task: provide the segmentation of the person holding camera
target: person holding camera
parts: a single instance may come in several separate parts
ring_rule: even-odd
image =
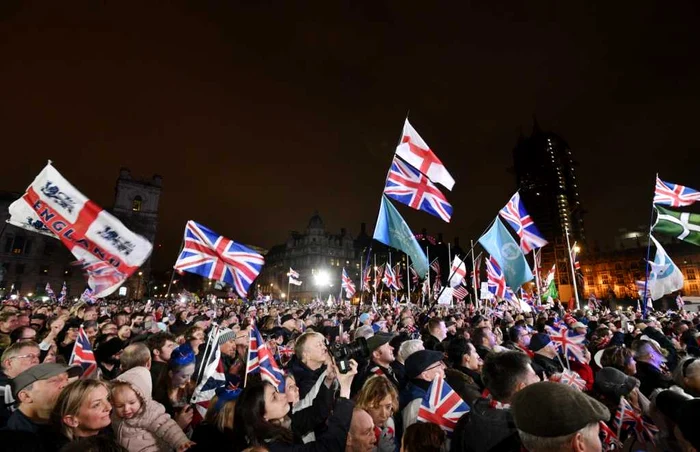
[[[350,400],[350,388],[357,371],[357,363],[350,359],[348,372],[342,374],[333,363],[332,366],[340,386],[339,396],[336,401],[333,414],[329,417],[326,432],[316,437],[315,441],[305,444],[301,440],[290,427],[293,422],[289,415],[290,406],[284,394],[280,394],[274,386],[268,382],[249,384],[238,397],[234,418],[238,421],[234,425],[236,441],[235,446],[263,446],[272,451],[317,452],[345,450],[355,403]]]
[[[354,387],[356,387],[358,392],[364,386],[364,382],[373,375],[385,376],[393,385],[398,393],[399,389],[399,382],[390,364],[395,360],[394,349],[389,343],[395,335],[388,333],[378,333],[367,339],[367,347],[370,354],[370,361]]]

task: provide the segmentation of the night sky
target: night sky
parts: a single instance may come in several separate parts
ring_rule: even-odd
[[[332,232],[345,226],[356,236],[361,221],[374,224],[385,176],[406,115],[457,180],[453,192],[445,192],[455,211],[451,224],[398,205],[411,227],[460,237],[462,244],[477,237],[515,190],[511,153],[520,131],[529,134],[534,113],[543,129],[553,131],[567,140],[577,161],[580,192],[589,239],[610,243],[618,228],[647,224],[656,171],[666,180],[698,187],[700,76],[697,23],[700,9],[698,1],[458,2],[357,1],[352,2],[180,1],[1,1],[0,6],[0,146],[4,170],[0,190],[22,191],[50,158],[67,179],[100,205],[111,206],[120,166],[128,166],[134,175],[149,178],[156,172],[164,177],[155,265],[162,268],[174,262],[185,221],[192,218],[239,242],[268,247],[286,240],[289,230],[305,230],[308,219],[317,209]]]

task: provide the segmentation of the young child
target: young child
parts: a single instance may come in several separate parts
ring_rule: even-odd
[[[144,367],[135,367],[120,375],[112,381],[112,389],[111,393],[113,409],[112,418],[112,425],[116,438],[120,445],[132,452],[156,452],[176,450],[182,452],[194,445],[187,437],[174,420],[166,413],[163,405],[153,400],[151,395],[152,387],[150,372]]]

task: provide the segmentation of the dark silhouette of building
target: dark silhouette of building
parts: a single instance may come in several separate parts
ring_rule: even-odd
[[[521,134],[513,151],[514,167],[517,187],[522,201],[533,220],[549,244],[542,249],[542,264],[545,269],[549,267],[555,262],[560,269],[569,268],[565,231],[568,230],[571,244],[577,243],[583,249],[586,243],[583,219],[585,212],[581,205],[575,168],[579,164],[573,159],[570,147],[564,139],[554,133],[543,131],[535,119],[531,135],[527,138]],[[570,284],[567,272],[560,271],[560,284]]]

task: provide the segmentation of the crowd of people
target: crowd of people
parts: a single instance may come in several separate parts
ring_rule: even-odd
[[[700,369],[699,318],[696,313],[614,311],[604,308],[570,311],[557,304],[525,313],[506,303],[476,309],[470,304],[451,307],[405,304],[356,306],[270,301],[228,304],[187,301],[132,302],[109,300],[71,305],[24,300],[4,300],[0,309],[0,445],[6,451],[186,451],[207,450],[401,452],[448,451],[600,451],[605,450],[700,451],[700,430],[692,425],[700,415]],[[420,413],[432,384],[442,380],[470,408],[452,425],[424,421]],[[284,370],[284,392],[259,373],[248,373],[248,350],[253,327],[258,331],[280,368]],[[217,345],[225,378],[200,413],[192,398],[197,379],[204,372],[206,349]],[[216,344],[207,343],[210,329],[217,328]],[[342,365],[335,357],[341,348],[349,359]],[[95,364],[89,364],[89,349],[94,351]]]

